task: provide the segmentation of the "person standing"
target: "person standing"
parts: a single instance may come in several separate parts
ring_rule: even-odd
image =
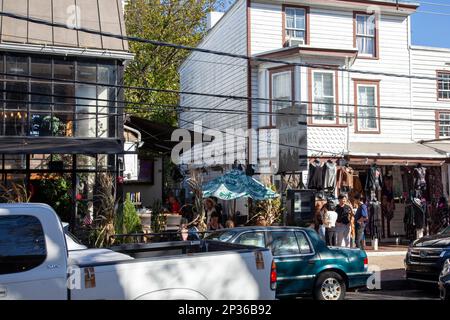
[[[350,222],[352,215],[352,209],[347,203],[347,196],[343,194],[338,196],[339,203],[336,208],[337,217],[336,224],[336,228],[337,246],[350,247],[351,241],[350,236],[351,230],[350,226]]]
[[[325,240],[327,245],[330,246],[336,246],[336,230],[335,232],[336,221],[338,216],[335,210],[336,208],[335,204],[331,201],[330,201],[324,206],[326,210],[323,210],[323,221],[325,229]]]
[[[216,214],[216,205],[213,199],[211,198],[207,198],[204,202],[206,218],[206,223],[209,224],[211,217],[213,213]]]
[[[366,204],[365,203],[365,198],[360,195],[361,194],[357,194],[353,197],[358,203],[358,208],[356,211],[354,220],[355,220],[356,245],[356,246],[362,250],[364,250],[364,232],[366,225],[367,220],[368,222],[368,209]]]

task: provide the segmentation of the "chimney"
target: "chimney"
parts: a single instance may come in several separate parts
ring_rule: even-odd
[[[209,30],[215,26],[215,25],[221,18],[224,14],[224,12],[210,11],[207,15],[207,30]]]

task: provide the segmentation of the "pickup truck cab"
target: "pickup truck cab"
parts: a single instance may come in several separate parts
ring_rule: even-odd
[[[277,298],[292,297],[310,295],[319,300],[343,300],[348,288],[365,287],[368,279],[372,273],[368,273],[368,261],[366,253],[359,249],[355,249],[335,247],[327,247],[325,243],[314,230],[308,228],[292,227],[239,227],[241,228],[226,229],[210,234],[207,238],[231,243],[257,246],[271,249],[275,262],[277,274]]]
[[[182,241],[152,244],[136,244],[107,249],[86,249],[79,247],[75,250],[69,251],[62,223],[51,207],[43,204],[0,204],[0,299],[76,300],[95,299],[233,299],[239,300],[262,299],[274,299],[276,274],[272,256],[269,250],[239,245],[227,244],[215,241]]]

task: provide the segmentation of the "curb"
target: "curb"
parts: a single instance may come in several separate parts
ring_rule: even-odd
[[[393,256],[405,256],[407,253],[407,251],[389,251],[385,252],[375,251],[366,251],[367,256],[370,257],[374,257]]]

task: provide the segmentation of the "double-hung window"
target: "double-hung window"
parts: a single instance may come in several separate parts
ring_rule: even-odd
[[[336,103],[335,80],[335,71],[312,71],[312,113],[313,123],[326,124],[331,124],[336,123],[336,118],[335,109]]]
[[[286,7],[285,10],[286,24],[285,26],[286,38],[288,46],[295,46],[301,44],[306,44],[307,35],[306,24],[306,16],[307,14],[305,8]]]
[[[284,108],[288,107],[292,105],[293,93],[292,70],[284,71],[275,72],[271,73],[271,96],[273,100],[287,100],[285,101],[272,101],[271,106],[271,113],[272,113],[269,125],[274,127],[276,124],[276,113],[280,110]]]
[[[437,138],[446,138],[450,137],[450,112],[438,112],[438,118],[437,116],[438,123],[438,127]]]
[[[376,42],[377,42],[376,21],[376,15],[356,14],[355,17],[356,45],[358,49],[359,55],[363,57],[376,57],[377,53]]]
[[[438,81],[438,99],[445,100],[450,100],[450,72],[439,72],[437,73]]]
[[[357,132],[379,132],[379,124],[378,120],[379,116],[378,88],[378,84],[374,83],[357,83],[356,86],[357,115]]]

